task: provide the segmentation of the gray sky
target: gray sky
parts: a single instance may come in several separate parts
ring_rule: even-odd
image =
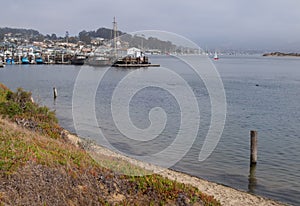
[[[239,48],[262,49],[296,50],[300,51],[300,0],[250,0],[188,0],[184,1],[174,0],[112,0],[110,1],[98,0],[12,0],[8,1],[0,0],[1,5],[0,23],[0,27],[34,28],[44,34],[49,34],[54,33],[63,36],[67,30],[72,35],[76,35],[83,30],[95,30],[101,27],[106,27],[111,28],[113,16],[116,16],[119,29],[126,32],[151,29],[162,30],[176,33],[184,36],[194,41],[203,48],[207,47],[212,48]]]

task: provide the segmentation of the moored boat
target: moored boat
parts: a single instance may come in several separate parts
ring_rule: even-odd
[[[90,54],[85,62],[87,65],[94,66],[110,66],[115,62],[117,58],[113,48],[104,46],[101,46],[97,48],[94,53]]]
[[[85,63],[86,57],[84,54],[75,54],[73,58],[72,56],[71,63],[71,64],[76,65],[83,65]]]
[[[13,58],[10,57],[5,60],[6,62],[6,64],[14,64],[15,62]]]
[[[28,57],[22,57],[21,62],[23,64],[30,64],[29,59],[28,61]]]
[[[213,59],[216,60],[220,59],[219,58],[217,52],[215,52],[214,55]]]
[[[85,63],[88,65],[93,66],[111,66],[113,63],[115,58],[110,57],[110,56],[99,55],[96,55],[92,56],[88,57],[88,58]]]
[[[43,61],[42,57],[37,57],[35,60],[36,64],[44,64],[44,59]]]

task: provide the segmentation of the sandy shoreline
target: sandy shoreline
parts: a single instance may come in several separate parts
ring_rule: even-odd
[[[234,206],[241,205],[257,206],[259,205],[263,206],[270,205],[275,206],[288,205],[277,201],[271,200],[267,198],[258,196],[241,191],[219,184],[215,183],[199,178],[195,177],[168,169],[163,169],[159,167],[146,163],[121,155],[101,146],[92,143],[88,143],[88,147],[86,147],[86,151],[95,159],[111,159],[124,161],[136,166],[140,167],[144,169],[161,175],[172,180],[175,180],[181,183],[189,184],[198,188],[202,192],[213,196],[220,201],[222,205]],[[85,140],[82,139],[77,136],[65,131],[67,137],[74,145],[78,146],[84,144]]]

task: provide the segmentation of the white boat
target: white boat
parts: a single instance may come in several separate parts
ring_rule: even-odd
[[[85,62],[85,64],[92,66],[110,66],[118,59],[117,50],[117,41],[118,43],[117,34],[117,23],[114,16],[113,25],[114,38],[113,41],[113,48],[111,44],[110,44],[106,46],[99,46],[94,52],[90,54]]]
[[[85,64],[92,66],[111,66],[113,63],[115,59],[116,58],[110,57],[112,56],[107,56],[100,54],[98,55],[89,56],[87,60],[86,59]]]
[[[214,55],[213,59],[214,57],[214,60],[218,60],[219,58],[217,52],[215,52]]]
[[[114,63],[117,58],[115,54],[114,53],[114,49],[110,47],[103,46],[99,46],[95,51],[95,52],[90,54],[85,62],[87,65],[94,66],[110,66]]]

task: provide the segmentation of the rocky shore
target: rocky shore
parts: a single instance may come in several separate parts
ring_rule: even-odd
[[[300,54],[298,53],[287,53],[277,52],[274,52],[270,53],[266,53],[262,55],[267,57],[270,56],[285,57],[300,57]]]
[[[242,205],[249,206],[282,206],[286,204],[266,198],[255,195],[245,192],[234,189],[226,186],[195,177],[182,173],[168,169],[162,168],[127,157],[114,152],[103,147],[90,142],[88,143],[83,139],[69,133],[67,134],[68,139],[75,145],[83,145],[90,155],[96,160],[111,160],[113,157],[113,160],[118,162],[118,164],[131,164],[141,168],[152,173],[157,173],[168,179],[176,181],[182,183],[191,185],[197,188],[204,193],[214,197],[216,199],[223,205],[230,206],[238,206]]]

